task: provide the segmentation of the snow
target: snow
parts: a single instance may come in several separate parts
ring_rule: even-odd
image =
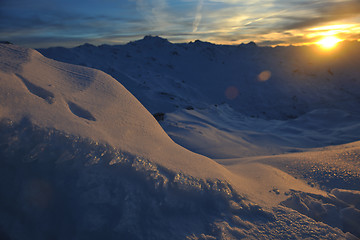
[[[42,54],[65,62],[60,62],[44,57],[37,51],[0,43],[0,210],[0,238],[6,239],[119,239],[290,239],[355,239],[359,235],[359,182],[359,119],[357,91],[359,87],[357,45],[349,45],[350,52],[330,56],[308,57],[315,50],[308,48],[259,48],[252,44],[236,46],[224,46],[198,41],[187,44],[173,44],[162,38],[149,36],[141,40],[118,46],[103,45],[98,47],[87,44],[71,49],[59,48],[39,49]],[[164,119],[158,123],[151,114],[164,113]]]
[[[60,48],[38,49],[41,53],[48,57],[65,62],[96,68],[108,73],[125,86],[151,113],[162,112],[172,112],[177,109],[191,106],[195,108],[203,108],[216,104],[227,103],[231,108],[248,116],[259,117],[269,119],[284,119],[293,118],[315,109],[324,108],[333,108],[357,111],[356,105],[358,101],[356,90],[360,87],[358,65],[360,64],[358,56],[360,50],[359,43],[344,43],[340,50],[331,54],[327,54],[310,47],[292,47],[262,48],[246,44],[237,46],[215,45],[210,43],[198,41],[187,44],[171,44],[167,40],[156,37],[145,37],[144,39],[124,45],[111,46],[107,45],[93,46],[89,44],[70,49]],[[259,75],[267,71],[272,74],[267,81],[259,81]],[[229,98],[225,94],[232,88],[233,96]]]
[[[360,133],[359,116],[340,109],[317,109],[309,112],[295,119],[285,120],[270,120],[249,117],[232,109],[228,105],[224,105],[212,106],[206,109],[200,109],[188,110],[184,109],[166,114],[166,120],[161,124],[166,132],[178,143],[193,151],[207,156],[213,158],[229,158],[249,156],[278,154],[286,152],[296,152],[311,148],[339,144],[352,141],[357,140]]]
[[[174,170],[181,170],[191,175],[221,178],[223,169],[208,158],[192,153],[173,143],[153,117],[122,85],[105,73],[86,68],[53,61],[43,57],[37,51],[22,49],[12,46],[2,46],[2,52],[14,60],[7,67],[21,66],[21,70],[10,73],[1,73],[2,85],[6,94],[1,94],[2,112],[2,118],[9,118],[15,121],[19,121],[23,118],[29,118],[33,124],[45,128],[52,128],[103,143],[109,144],[122,150],[148,159]],[[29,60],[23,63],[24,54]],[[197,168],[195,162],[201,167]]]
[[[334,189],[330,192],[339,199],[359,209],[360,207],[360,191],[349,190],[341,189]]]

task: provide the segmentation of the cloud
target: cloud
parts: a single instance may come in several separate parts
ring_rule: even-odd
[[[295,17],[285,17],[285,18],[293,21],[294,23],[289,24],[284,26],[285,29],[301,29],[311,27],[318,25],[325,24],[329,22],[342,20],[357,16],[360,16],[360,1],[356,0],[356,1],[339,1],[324,5],[320,5],[319,7],[314,9],[315,10],[314,14],[297,18]]]
[[[170,15],[171,10],[167,4],[166,0],[129,0],[136,3],[136,7],[138,15],[143,21],[142,23],[143,25],[147,25],[150,31],[156,31],[160,29],[164,29],[171,26],[172,22],[171,13]]]
[[[203,0],[199,0],[198,3],[196,11],[195,18],[193,24],[193,28],[192,32],[196,32],[198,29],[198,27],[201,21],[202,17],[202,13],[201,13],[203,5]]]
[[[333,21],[348,21],[340,24],[354,23],[358,28],[352,28],[340,33],[345,37],[356,37],[360,31],[360,0],[246,0],[181,0],[177,1],[167,0],[126,0],[122,1],[114,0],[80,0],[76,1],[70,0],[1,0],[0,15],[0,35],[7,40],[17,43],[17,39],[23,43],[27,39],[35,44],[38,37],[40,44],[45,44],[47,40],[58,44],[57,38],[62,39],[65,44],[86,42],[107,43],[122,42],[129,40],[135,40],[149,34],[162,36],[178,42],[191,41],[197,39],[219,43],[230,44],[253,41],[266,44],[279,43],[301,43],[313,40],[308,37],[309,29],[319,26],[323,26]]]

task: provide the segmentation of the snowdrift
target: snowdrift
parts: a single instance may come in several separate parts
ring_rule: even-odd
[[[97,142],[106,143],[121,150],[156,162],[173,170],[181,170],[198,177],[211,177],[222,178],[219,174],[223,169],[208,158],[192,153],[174,143],[167,135],[153,117],[121,84],[105,73],[88,68],[57,62],[46,58],[34,50],[24,49],[9,45],[2,45],[2,63],[1,68],[6,70],[1,72],[2,93],[0,97],[1,105],[1,118],[8,118],[16,122],[26,117],[35,125],[44,128],[56,129],[73,135],[91,139]]]

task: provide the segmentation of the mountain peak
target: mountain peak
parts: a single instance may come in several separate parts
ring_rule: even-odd
[[[256,48],[257,46],[258,45],[254,42],[252,41],[248,43],[242,43],[239,45],[240,47],[249,48]]]
[[[89,43],[85,43],[77,47],[80,48],[92,48],[96,47],[96,46]]]
[[[166,39],[158,36],[146,35],[143,39],[128,43],[131,44],[143,44],[156,46],[160,46],[172,44]]]

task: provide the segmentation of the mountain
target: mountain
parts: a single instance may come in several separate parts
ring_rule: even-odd
[[[235,46],[219,45],[198,41],[187,43],[173,44],[162,38],[148,36],[143,39],[126,44],[113,46],[107,45],[95,46],[87,44],[74,48],[60,48],[38,49],[41,53],[50,58],[65,62],[96,68],[108,73],[129,89],[151,113],[162,112],[170,112],[188,107],[200,108],[210,105],[226,104],[235,110],[249,117],[259,117],[267,119],[285,119],[294,118],[312,110],[320,108],[334,108],[343,109],[345,105],[355,110],[354,103],[358,103],[357,91],[360,85],[358,64],[360,64],[358,56],[360,52],[360,43],[345,43],[336,50],[329,52],[322,52],[314,47],[258,47],[252,43]]]
[[[194,153],[175,143],[165,132],[148,110],[128,91],[121,85],[121,78],[130,83],[138,80],[127,74],[121,75],[121,67],[117,68],[120,78],[116,80],[108,74],[95,69],[60,62],[44,57],[37,51],[16,46],[0,44],[0,201],[1,205],[0,228],[0,239],[237,239],[241,238],[254,239],[301,239],[310,237],[328,239],[354,239],[357,234],[359,211],[358,201],[360,194],[356,189],[342,188],[348,180],[355,184],[359,179],[357,155],[360,148],[358,143],[285,155],[242,157],[241,152],[234,158],[213,159]],[[192,117],[210,126],[216,114],[196,115],[213,108],[209,106],[210,100],[188,92],[189,102],[203,104],[204,109],[185,109]],[[88,53],[105,54],[92,45],[85,45],[70,51],[76,54],[84,50],[83,60],[105,63],[106,58],[94,57]],[[158,38],[148,38],[141,41],[127,44],[130,48],[150,41],[154,51],[173,44]],[[231,135],[231,123],[219,120],[213,127]],[[172,80],[168,88],[161,84],[167,81],[162,78],[152,86],[160,86],[171,91]],[[173,107],[171,101],[163,101],[162,110]],[[310,176],[324,177],[309,183],[303,180]],[[339,178],[326,177],[327,170],[337,173]],[[231,106],[223,105],[219,109],[230,112],[235,111]],[[203,46],[214,46],[200,41],[191,44]],[[321,189],[317,184],[323,180],[328,189]],[[196,91],[195,84],[183,91]],[[155,88],[150,88],[148,97],[156,93]],[[177,103],[187,103],[184,96]],[[339,161],[340,154],[348,157]],[[70,54],[63,52],[63,56],[74,57]],[[139,56],[139,65],[144,62]],[[318,156],[323,161],[314,161]],[[114,47],[101,46],[105,49]],[[161,98],[153,98],[160,102]]]
[[[360,75],[359,64],[360,44],[356,42],[347,42],[330,52],[322,52],[314,47],[258,47],[252,43],[235,46],[217,45],[199,40],[185,44],[173,44],[162,38],[148,36],[143,39],[123,45],[111,46],[107,45],[95,46],[87,44],[72,49],[60,48],[38,49],[46,56],[57,60],[99,69],[111,75],[127,88],[151,113],[165,116],[161,125],[173,140],[190,150],[212,158],[225,158],[232,157],[275,154],[297,151],[310,148],[341,144],[359,140],[360,126],[355,123],[359,121],[359,98],[357,93],[360,88]],[[312,127],[300,123],[308,121],[320,123]],[[328,116],[335,117],[328,122]]]

